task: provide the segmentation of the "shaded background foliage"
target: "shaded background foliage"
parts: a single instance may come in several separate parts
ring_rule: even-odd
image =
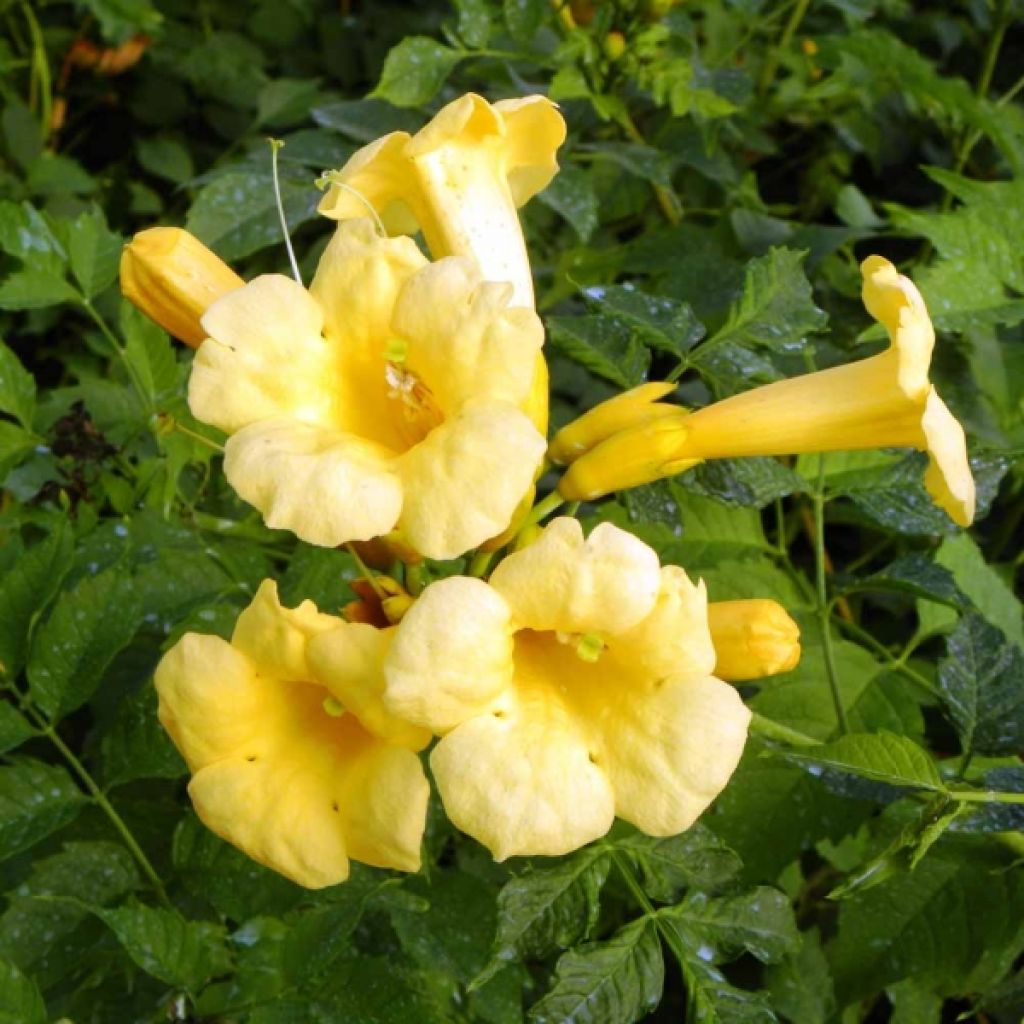
[[[0,1021],[451,1022],[767,1022],[1018,1020],[1024,1000],[1023,807],[956,797],[971,786],[1024,794],[1024,636],[1018,592],[1024,496],[1024,110],[1024,9],[1018,1],[911,4],[893,0],[572,2],[563,12],[539,0],[463,0],[414,4],[109,0],[33,3],[0,3],[0,474],[0,657],[7,700],[0,707]],[[286,602],[309,598],[331,612],[348,600],[349,558],[268,530],[231,492],[183,397],[190,355],[120,301],[114,281],[123,237],[154,222],[184,223],[247,276],[284,267],[265,136],[280,136],[283,201],[307,281],[331,227],[315,217],[314,177],[384,131],[420,126],[433,108],[468,88],[494,97],[541,90],[560,102],[570,127],[559,178],[523,214],[552,356],[555,423],[644,377],[677,376],[688,405],[875,351],[880,337],[859,304],[858,258],[881,251],[919,282],[941,334],[933,376],[967,429],[982,503],[976,528],[957,532],[922,491],[920,457],[898,452],[721,462],[583,510],[589,521],[616,521],[707,582],[712,597],[775,596],[801,621],[806,652],[797,670],[744,690],[779,739],[754,738],[733,782],[701,824],[679,838],[654,841],[625,828],[571,857],[496,864],[432,808],[421,875],[411,878],[361,869],[343,886],[309,894],[259,867],[205,831],[187,807],[183,764],[156,722],[150,674],[161,651],[188,629],[225,634],[263,576],[278,577]],[[846,737],[829,692],[821,629],[831,629]],[[828,571],[826,601],[815,585],[816,556]],[[816,551],[816,513],[827,523],[824,551]]]

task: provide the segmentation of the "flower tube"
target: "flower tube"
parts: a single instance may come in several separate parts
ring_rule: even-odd
[[[216,636],[187,633],[164,655],[155,672],[159,717],[193,773],[188,792],[199,817],[211,830],[259,862],[310,889],[333,885],[347,879],[350,859],[404,871],[418,871],[429,787],[415,752],[425,746],[430,734],[392,718],[381,705],[383,655],[390,641],[386,633],[319,613],[309,600],[290,610],[279,603],[275,582],[267,580],[239,618],[230,643]],[[331,684],[316,682],[308,648],[324,635],[330,638],[327,658],[347,644],[346,658],[335,657]]]
[[[427,557],[444,559],[458,556],[507,529],[542,460],[546,442],[530,417],[544,329],[533,309],[511,306],[511,285],[483,280],[471,257],[448,257],[430,265],[410,238],[379,238],[368,219],[343,222],[325,251],[309,290],[281,275],[262,275],[213,304],[201,320],[208,337],[196,353],[189,385],[189,404],[196,418],[228,432],[224,465],[227,478],[241,497],[259,509],[270,527],[288,529],[309,543],[328,547],[398,533],[397,539]]]
[[[420,229],[434,258],[452,255],[474,256],[485,280],[511,282],[513,305],[533,305],[532,275],[516,209],[548,185],[558,169],[555,152],[565,139],[565,123],[554,104],[541,95],[489,103],[478,95],[468,94],[443,107],[425,127],[412,136],[404,132],[394,132],[358,150],[341,169],[326,176],[332,184],[320,204],[320,213],[337,220],[366,216],[366,205],[370,204],[391,234],[411,234]]]
[[[708,406],[684,418],[667,419],[619,433],[574,462],[558,487],[563,496],[575,500],[595,497],[614,489],[672,474],[706,459],[910,446],[928,453],[929,461],[924,482],[934,501],[958,524],[968,526],[974,517],[975,489],[967,456],[964,431],[934,390],[928,375],[935,333],[919,290],[887,260],[873,255],[862,263],[864,303],[871,315],[886,327],[891,343],[885,351],[867,359],[759,387]],[[616,465],[622,465],[626,484],[616,484]],[[646,450],[655,438],[657,450]]]
[[[243,280],[225,263],[193,235],[182,229],[170,227],[153,227],[137,233],[123,250],[120,263],[120,282],[123,295],[143,313],[169,333],[195,349],[207,336],[200,323],[202,316],[213,302],[244,284]]]
[[[706,593],[677,566],[660,567],[654,550],[610,523],[599,525],[585,540],[577,520],[559,517],[530,546],[505,558],[487,581],[453,576],[430,585],[403,618],[385,662],[384,706],[396,716],[442,736],[431,755],[431,766],[446,810],[453,823],[489,848],[498,861],[514,855],[564,854],[606,833],[617,815],[650,835],[667,836],[688,828],[726,785],[743,751],[750,715],[733,687],[712,675],[716,658],[708,626]]]

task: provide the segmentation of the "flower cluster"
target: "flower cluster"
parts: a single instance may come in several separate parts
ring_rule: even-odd
[[[344,881],[351,859],[403,871],[417,871],[432,778],[449,819],[497,857],[564,854],[605,834],[618,816],[649,835],[668,836],[688,828],[724,788],[742,755],[751,716],[733,684],[791,670],[800,658],[799,629],[783,608],[770,599],[708,603],[705,587],[625,530],[603,522],[588,533],[569,515],[538,525],[562,500],[583,501],[685,470],[706,459],[904,445],[928,452],[927,488],[957,522],[971,521],[975,496],[962,431],[927,379],[934,332],[918,291],[880,256],[863,263],[865,305],[889,332],[890,348],[870,359],[758,388],[692,412],[666,401],[674,385],[652,382],[605,402],[547,439],[548,381],[527,253],[516,210],[551,181],[566,127],[553,103],[536,96],[492,104],[470,94],[446,106],[418,134],[393,133],[359,150],[340,170],[326,173],[321,213],[339,222],[309,286],[275,273],[244,282],[195,238],[175,228],[142,232],[123,253],[122,286],[129,300],[196,350],[187,395],[195,417],[227,434],[223,465],[228,482],[266,521],[316,546],[375,544],[385,563],[405,563],[405,575],[366,577],[352,584],[360,598],[334,616],[306,602],[288,609],[268,579],[239,617],[230,641],[188,632],[164,656],[155,674],[160,719],[189,765],[191,801],[208,827],[262,863],[310,888]],[[540,473],[549,465],[566,467],[556,490],[530,511]],[[468,558],[421,590],[420,561]],[[421,231],[430,260],[409,236]]]

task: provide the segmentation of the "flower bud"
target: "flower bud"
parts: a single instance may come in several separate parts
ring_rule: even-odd
[[[766,599],[752,599],[709,603],[708,609],[709,625],[717,657],[715,676],[730,682],[752,680],[789,671],[797,665],[801,654],[799,627],[779,603]]]
[[[626,40],[622,33],[618,31],[612,31],[607,34],[603,42],[603,49],[606,57],[611,61],[616,61],[624,54],[627,47]]]
[[[660,418],[686,415],[681,407],[655,403],[676,389],[676,384],[669,382],[651,382],[634,388],[599,404],[557,432],[548,449],[548,458],[559,464],[569,464],[601,442],[619,432]]]
[[[243,286],[244,281],[214,253],[194,236],[181,228],[156,227],[137,233],[123,250],[120,265],[120,280],[123,295],[143,313],[169,333],[194,348],[199,346],[207,336],[200,323],[200,319],[212,303],[227,293]]]

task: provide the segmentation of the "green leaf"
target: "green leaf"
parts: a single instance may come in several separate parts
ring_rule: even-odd
[[[802,1024],[826,1024],[834,1010],[835,997],[828,962],[822,950],[820,935],[816,927],[802,933],[800,949],[776,964],[769,966],[765,973],[765,981],[770,992],[772,1005],[788,1020]]]
[[[409,107],[422,105],[430,101],[438,92],[454,68],[466,55],[450,48],[429,37],[419,36],[408,36],[391,49],[386,57],[378,84],[369,96],[385,100],[399,107]]]
[[[177,139],[164,135],[138,138],[135,142],[136,155],[141,166],[149,173],[178,185],[188,183],[195,175],[193,159],[186,145]]]
[[[62,767],[31,760],[20,760],[9,766],[0,768],[0,861],[33,845],[75,818],[86,800]]]
[[[24,663],[33,626],[38,614],[54,596],[69,568],[73,549],[73,541],[70,529],[62,523],[44,540],[31,547],[15,566],[0,576],[0,661],[9,677],[16,677]]]
[[[259,124],[266,127],[280,127],[306,121],[310,110],[319,94],[319,85],[315,79],[306,79],[281,78],[268,83],[262,88],[258,99],[257,116]]]
[[[545,5],[542,0],[503,0],[503,5],[505,21],[509,31],[513,38],[522,43],[529,42],[537,31],[543,19]]]
[[[947,656],[939,664],[938,686],[959,735],[965,752],[975,751],[991,754],[1015,753],[1024,745],[1024,650],[1008,642],[1002,632],[975,613],[966,614],[947,641]]]
[[[800,942],[792,907],[788,898],[775,888],[758,887],[735,896],[711,897],[704,893],[690,893],[682,903],[661,912],[663,917],[671,920],[677,931],[700,959],[706,962],[720,962],[734,959],[743,952],[748,952],[764,963],[776,963],[785,956],[797,952]]]
[[[422,125],[422,118],[416,114],[379,99],[364,99],[360,100],[345,100],[313,108],[312,115],[317,124],[337,131],[361,143],[369,143],[382,135],[397,131],[416,132]]]
[[[45,1005],[41,996],[33,981],[21,973],[15,965],[4,960],[0,960],[0,1024],[47,1024],[48,1018]]]
[[[630,285],[592,286],[584,291],[584,298],[594,310],[632,330],[643,343],[650,348],[680,357],[697,343],[706,332],[688,304],[669,297],[649,295]]]
[[[86,298],[92,298],[112,284],[117,277],[122,245],[122,237],[108,229],[103,212],[95,205],[68,224],[68,251],[72,272]]]
[[[131,580],[116,566],[95,576],[83,579],[71,590],[62,593],[52,613],[34,637],[27,670],[31,696],[52,720],[59,718],[80,706],[91,696],[111,661],[132,639],[143,617]]]
[[[777,1019],[771,1009],[764,994],[738,988],[729,983],[717,968],[695,957],[684,964],[683,971],[689,998],[690,1013],[686,1019],[693,1024],[775,1024]]]
[[[1020,924],[1024,911],[1024,879],[1020,871],[1006,871],[1008,859],[993,855],[973,843],[944,850],[937,848],[913,872],[899,875],[840,904],[837,936],[827,949],[841,1006],[867,995],[891,983],[911,977],[921,984],[934,985],[939,993],[949,995],[979,990],[1004,975],[1019,947]]]
[[[0,918],[0,957],[6,957],[26,969],[47,957],[88,917],[88,912],[78,901],[85,894],[91,903],[105,905],[119,899],[140,884],[133,859],[125,848],[116,843],[103,841],[67,842],[61,852],[33,864],[31,877],[8,896],[8,904]]]
[[[11,310],[38,309],[80,300],[78,292],[61,277],[46,271],[26,269],[17,271],[9,275],[0,285],[0,308]]]
[[[844,582],[840,589],[845,593],[865,591],[892,591],[932,600],[953,608],[963,608],[968,603],[964,595],[957,586],[949,570],[918,554],[908,554],[898,558],[887,566],[864,578],[848,583]]]
[[[8,470],[19,463],[30,452],[37,446],[38,438],[32,433],[13,423],[0,419],[0,479],[4,476]]]
[[[692,888],[708,891],[719,890],[736,877],[742,866],[738,856],[708,828],[699,823],[679,835],[665,838],[652,837],[637,833],[615,842],[615,848],[628,857],[639,878],[640,884],[653,900],[665,903],[673,902],[682,890]]]
[[[789,761],[806,767],[813,775],[829,769],[852,774],[888,785],[943,792],[945,788],[934,762],[927,752],[907,737],[880,730],[877,734],[848,734],[831,743],[817,747],[786,751],[780,755]]]
[[[489,39],[491,28],[491,18],[487,0],[454,0],[454,4],[458,14],[457,33],[461,40],[471,47],[484,47]]]
[[[200,190],[187,216],[185,227],[227,261],[239,260],[263,248],[281,245],[281,227],[269,171],[269,158],[266,171],[246,171],[232,170],[220,175]],[[310,181],[304,178],[282,176],[281,183],[282,200],[290,233],[314,217],[319,194]]]
[[[576,317],[551,316],[547,321],[552,347],[597,375],[624,389],[634,387],[643,381],[650,359],[649,353],[635,333],[618,319],[597,315]]]
[[[212,977],[227,972],[231,965],[224,927],[209,922],[185,920],[176,910],[150,907],[134,901],[113,909],[92,908],[94,913],[109,926],[131,959],[146,973],[171,986],[179,986],[194,994]]]
[[[695,352],[694,360],[699,363],[705,360],[711,352],[725,345],[754,346],[783,350],[791,349],[802,343],[808,334],[822,330],[827,318],[824,313],[814,305],[811,288],[803,269],[804,252],[781,248],[773,248],[747,265],[741,297],[730,306],[726,323]]]
[[[528,1019],[533,1024],[563,1024],[570,1021],[574,1024],[630,1024],[653,1010],[661,999],[664,981],[664,966],[660,943],[654,923],[645,917],[626,925],[607,941],[586,944],[564,954],[558,962],[555,983],[551,990],[531,1008]]]
[[[154,399],[163,398],[177,389],[178,380],[178,367],[170,339],[166,332],[154,323],[127,301],[122,301],[120,312],[120,327],[125,340],[125,357],[134,369],[137,378],[148,395]]]
[[[568,948],[588,938],[596,925],[599,911],[599,897],[609,871],[608,859],[599,849],[591,847],[550,867],[535,868],[507,882],[498,895],[498,924],[491,957],[491,968],[485,974],[489,978],[501,963],[515,959],[524,960],[543,959],[556,950]]]
[[[53,277],[62,278],[68,255],[45,218],[28,202],[19,204],[9,201],[0,201],[0,249],[23,263],[29,264],[34,271]]]
[[[120,700],[111,727],[103,736],[100,744],[101,760],[104,781],[108,787],[143,778],[179,778],[187,773],[186,765],[156,716],[157,702],[155,688],[145,685],[135,693]]]
[[[768,457],[750,457],[739,459],[713,459],[678,477],[679,486],[688,491],[714,498],[721,502],[747,507],[761,508],[781,497],[805,490],[805,485],[799,476],[777,459]]]
[[[28,739],[36,735],[36,731],[12,703],[2,702],[0,706],[0,754],[16,748]]]
[[[17,355],[0,339],[0,411],[8,413],[15,417],[26,430],[31,429],[32,421],[36,403],[36,386],[33,376],[23,367]]]
[[[164,17],[151,4],[148,0],[78,0],[79,5],[85,7],[98,19],[104,40],[118,45],[138,33],[153,34],[159,32]]]
[[[538,195],[539,201],[554,210],[569,223],[583,242],[587,242],[599,224],[599,201],[589,174],[580,168],[571,165],[561,169],[549,186]]]

